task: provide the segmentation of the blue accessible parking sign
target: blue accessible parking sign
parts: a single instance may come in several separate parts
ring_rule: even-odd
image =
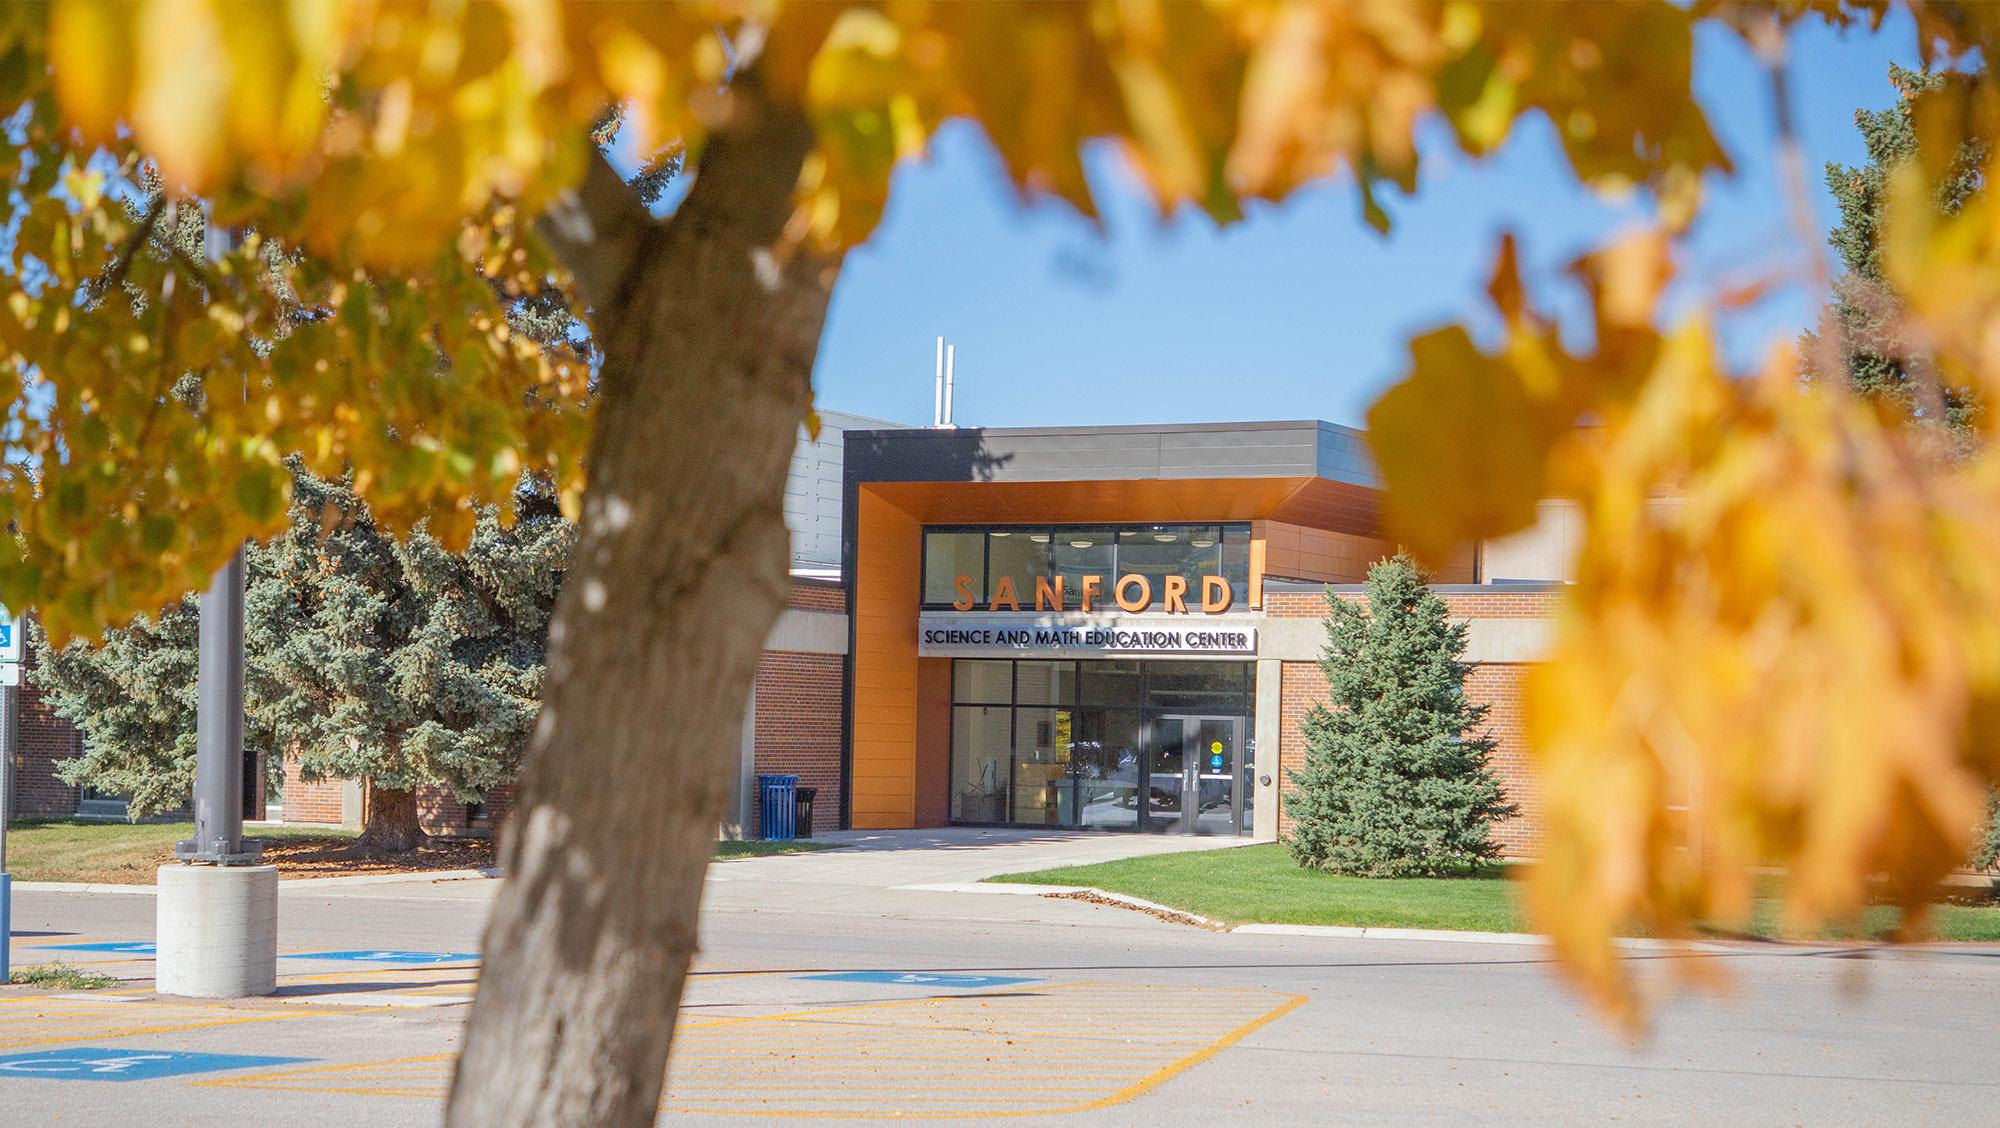
[[[479,958],[477,954],[390,950],[357,950],[349,951],[290,953],[290,958],[321,960],[393,963],[425,965],[478,962]]]
[[[800,976],[796,978],[815,980],[824,980],[949,988],[974,988],[1033,982],[1032,978],[949,973],[913,972],[864,971]]]
[[[254,1055],[212,1054],[92,1047],[67,1047],[55,1050],[0,1056],[0,1078],[33,1078],[119,1082],[147,1080],[183,1075],[305,1062],[316,1059]]]

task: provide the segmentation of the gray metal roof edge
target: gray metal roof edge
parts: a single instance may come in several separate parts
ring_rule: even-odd
[[[1427,585],[1431,591],[1441,594],[1529,594],[1561,591],[1571,586],[1562,581],[1522,581],[1480,584],[1437,584]],[[1358,593],[1366,591],[1368,585],[1361,583],[1338,583],[1330,584],[1307,581],[1267,578],[1262,585],[1265,592],[1318,592],[1329,588],[1339,593]]]
[[[907,424],[865,416],[830,408],[815,408],[815,414],[825,421],[842,420],[850,420],[874,426],[856,427],[844,422],[836,422],[836,427],[843,432],[856,431],[872,433],[930,429]]]
[[[895,427],[876,430],[849,428],[846,433],[861,436],[906,437],[973,432],[1003,438],[1022,437],[1133,434],[1206,433],[1248,431],[1270,431],[1300,429],[1335,430],[1359,437],[1366,432],[1319,420],[1302,419],[1243,422],[1038,427],[1024,428],[988,428],[965,426],[949,429],[925,427]]]

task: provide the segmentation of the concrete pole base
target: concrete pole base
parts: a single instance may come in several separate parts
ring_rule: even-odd
[[[276,988],[276,941],[278,874],[274,866],[224,866],[172,864],[160,867],[157,874],[156,989],[161,994],[208,998],[237,998],[272,994]]]

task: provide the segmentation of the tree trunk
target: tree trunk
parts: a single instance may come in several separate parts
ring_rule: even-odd
[[[422,829],[416,791],[380,788],[371,781],[366,784],[365,818],[363,831],[356,839],[356,846],[369,847],[392,853],[407,852],[419,848],[428,841],[428,834]]]
[[[812,131],[800,109],[767,97],[752,67],[731,84],[732,115],[707,141],[689,194],[666,225],[654,222],[600,161],[566,213],[553,208],[544,229],[574,270],[605,354],[580,534],[551,628],[543,706],[500,857],[508,875],[485,933],[483,971],[445,1120],[458,1128],[652,1125],[685,975],[696,945],[699,896],[734,769],[743,712],[763,642],[787,599],[789,540],[783,520],[783,483],[810,395],[811,369],[832,283],[832,265],[802,253],[781,262],[780,242]]]

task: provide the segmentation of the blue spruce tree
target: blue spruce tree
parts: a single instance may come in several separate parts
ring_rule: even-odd
[[[1421,571],[1407,558],[1400,556],[1372,565],[1367,581],[1367,613],[1329,593],[1328,644],[1321,661],[1333,707],[1315,706],[1304,721],[1305,755],[1283,804],[1293,824],[1286,843],[1301,866],[1363,876],[1394,877],[1460,873],[1500,853],[1489,834],[1493,822],[1515,815],[1488,763],[1496,742],[1474,734],[1487,710],[1466,700],[1466,625],[1449,623],[1445,602],[1425,586]]]

